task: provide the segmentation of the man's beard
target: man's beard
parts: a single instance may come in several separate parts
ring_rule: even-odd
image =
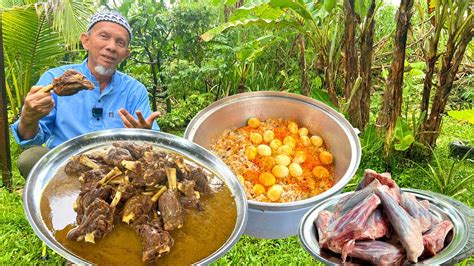
[[[105,76],[112,76],[112,75],[115,71],[115,67],[111,68],[107,68],[103,66],[99,65],[96,65],[94,68],[95,71],[99,74]]]

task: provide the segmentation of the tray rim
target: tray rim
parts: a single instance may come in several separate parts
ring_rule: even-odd
[[[436,197],[433,192],[410,188],[401,188],[401,192],[406,192],[413,193],[418,198],[429,200],[430,204],[434,205],[437,209],[446,210],[442,214],[450,219],[453,224],[454,235],[451,243],[435,256],[421,261],[412,265],[438,265],[448,261],[454,257],[464,248],[468,241],[471,233],[466,219],[462,213],[458,211],[455,207],[445,200],[440,197]],[[328,265],[342,265],[339,258],[334,257],[335,261],[332,261],[320,255],[320,251],[319,244],[315,237],[316,229],[313,223],[319,212],[334,207],[338,200],[355,192],[347,192],[342,194],[336,195],[317,204],[306,213],[301,219],[298,231],[299,241],[303,248],[316,259]]]
[[[207,264],[222,256],[235,245],[243,233],[248,219],[248,205],[243,188],[231,170],[216,156],[197,144],[180,137],[159,131],[140,129],[126,129],[112,129],[97,131],[81,135],[65,142],[52,149],[39,160],[31,171],[26,181],[23,191],[23,206],[28,222],[37,236],[49,247],[66,259],[74,263],[82,265],[93,265],[88,261],[83,259],[67,249],[56,240],[42,218],[40,208],[42,193],[57,171],[71,156],[105,146],[110,143],[117,141],[126,141],[149,142],[156,146],[182,155],[202,166],[206,163],[212,163],[206,169],[222,180],[230,189],[237,207],[237,218],[233,232],[222,246],[207,257],[195,264]]]

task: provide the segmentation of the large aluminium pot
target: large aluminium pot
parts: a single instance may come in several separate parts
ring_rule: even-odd
[[[146,142],[166,151],[177,153],[191,160],[195,163],[207,169],[225,183],[234,197],[237,217],[233,231],[225,243],[217,250],[196,264],[209,264],[223,255],[238,241],[245,228],[247,220],[247,203],[243,189],[230,169],[223,162],[203,148],[183,138],[151,130],[137,129],[111,129],[82,135],[66,142],[49,151],[34,167],[27,178],[23,193],[24,208],[28,221],[37,235],[53,250],[71,262],[82,265],[88,262],[67,249],[58,242],[46,225],[40,211],[40,207],[43,191],[58,171],[72,156],[84,153],[95,149],[109,146],[114,142],[119,141]],[[65,209],[64,214],[72,212]]]
[[[206,148],[210,147],[211,143],[221,135],[225,129],[233,129],[244,126],[250,117],[256,117],[262,120],[269,118],[281,118],[290,119],[308,128],[311,133],[316,133],[324,139],[329,151],[333,154],[335,162],[335,185],[328,190],[314,197],[294,202],[284,203],[268,203],[249,200],[249,218],[244,234],[262,238],[282,238],[297,234],[299,221],[306,212],[317,203],[340,192],[354,175],[359,165],[361,156],[361,147],[356,131],[342,115],[323,103],[307,97],[290,93],[261,91],[239,94],[219,100],[204,109],[193,118],[186,129],[184,137]]]

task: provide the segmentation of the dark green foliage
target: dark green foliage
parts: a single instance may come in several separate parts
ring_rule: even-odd
[[[179,101],[176,106],[171,113],[168,113],[159,118],[158,119],[158,123],[162,131],[167,132],[179,130],[183,130],[194,116],[201,110],[210,104],[214,99],[212,94],[209,93],[205,94],[196,94],[192,95],[185,100]]]

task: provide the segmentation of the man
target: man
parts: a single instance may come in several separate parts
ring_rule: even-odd
[[[24,151],[19,157],[17,164],[21,174],[26,177],[33,166],[48,150],[76,136],[98,130],[114,128],[143,128],[160,130],[155,120],[160,115],[159,111],[151,113],[147,92],[143,84],[127,75],[116,70],[117,65],[130,55],[129,45],[132,35],[131,29],[126,19],[116,12],[105,11],[97,14],[92,17],[88,25],[88,32],[81,35],[81,41],[84,48],[88,53],[88,57],[80,64],[62,66],[48,71],[42,75],[36,85],[32,87],[25,100],[20,119],[11,126],[16,141],[24,148],[33,147]],[[42,87],[52,83],[53,79],[61,75],[68,69],[73,69],[79,71],[92,81],[95,87],[93,91],[83,90],[74,95],[61,97],[49,92],[44,93],[40,91]],[[46,147],[42,147],[42,143],[46,143]]]

